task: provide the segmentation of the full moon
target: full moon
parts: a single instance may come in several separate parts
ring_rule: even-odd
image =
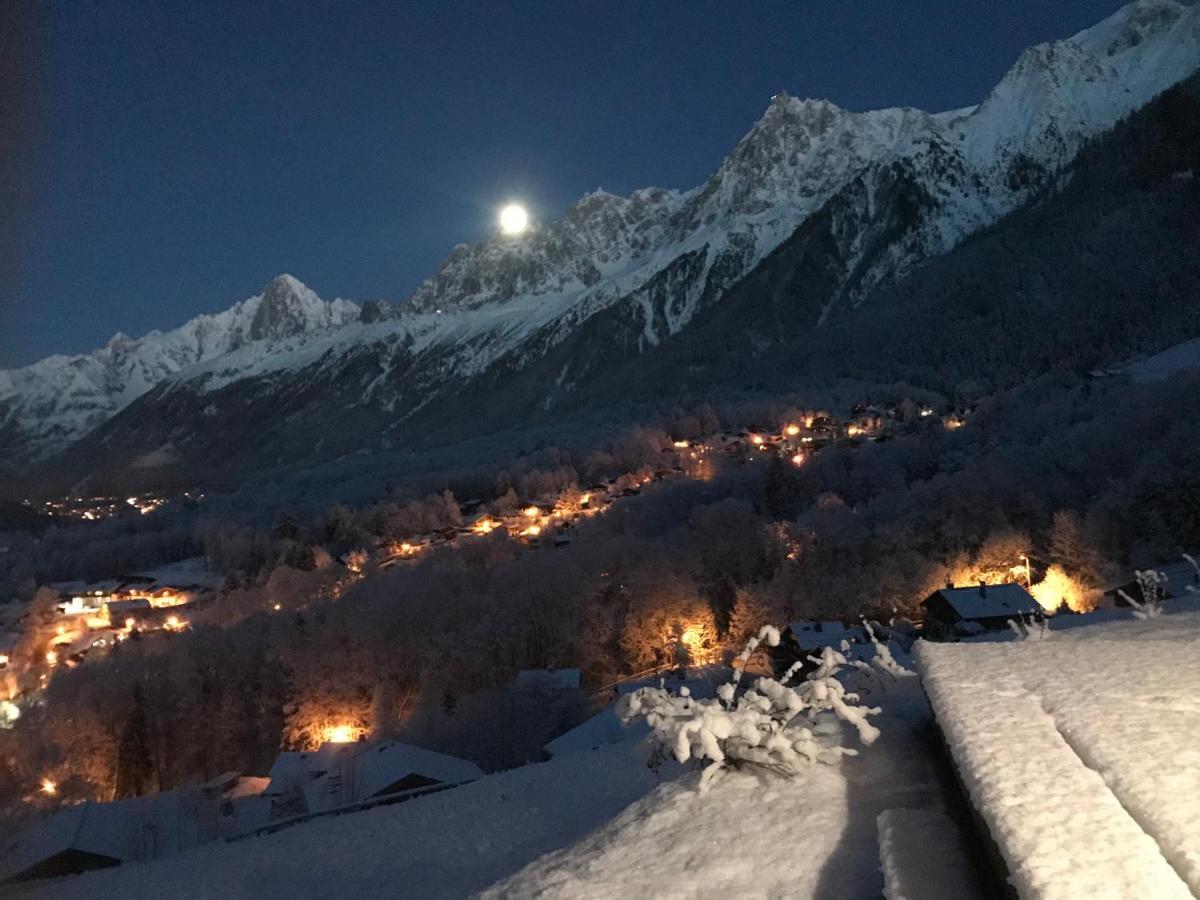
[[[509,204],[500,211],[499,218],[499,224],[502,232],[509,235],[516,235],[525,231],[528,226],[528,213],[520,204]]]

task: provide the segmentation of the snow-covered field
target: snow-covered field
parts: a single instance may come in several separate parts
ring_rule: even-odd
[[[132,865],[24,887],[16,896],[157,898],[174,896],[236,898],[401,895],[427,897],[464,897],[489,889],[492,896],[616,897],[636,894],[664,897],[879,896],[883,888],[876,820],[882,811],[897,808],[940,810],[940,790],[930,751],[929,710],[915,678],[907,678],[865,698],[885,711],[873,719],[883,732],[876,744],[834,765],[814,764],[793,780],[724,770],[703,796],[695,789],[699,773],[670,762],[656,775],[647,768],[641,743],[646,728],[629,728],[623,741],[593,750],[562,747],[552,761],[490,776],[462,787],[395,805],[293,827],[273,835],[211,845],[144,865]]]
[[[464,897],[477,892],[543,854],[579,838],[660,783],[645,766],[635,744],[624,743],[490,776],[465,786],[404,803],[349,815],[321,819],[267,836],[210,845],[143,865],[130,865],[37,884],[13,892],[17,897],[108,898],[159,900],[179,897],[236,900],[243,898],[419,897],[423,898]]]
[[[871,720],[882,731],[878,741],[831,765],[810,764],[791,779],[751,769],[722,769],[705,792],[698,790],[699,771],[670,762],[656,774],[645,765],[644,726],[617,732],[604,717],[557,743],[552,761],[485,777],[471,784],[400,804],[298,825],[273,835],[211,845],[144,865],[132,865],[15,889],[14,896],[156,898],[177,896],[235,898],[363,896],[620,898],[629,897],[969,897],[986,895],[964,853],[960,822],[949,814],[931,710],[917,678],[876,681],[862,701],[883,710]],[[1200,656],[1200,601],[1176,600],[1164,616],[1136,622],[1129,610],[1067,620],[1045,641],[917,645],[923,680],[973,802],[987,822],[1022,897],[1200,897]]]
[[[620,898],[629,897],[879,897],[883,889],[876,821],[882,811],[898,808],[940,810],[941,794],[931,753],[927,706],[915,678],[893,683],[886,692],[867,698],[885,711],[873,720],[883,735],[857,757],[845,757],[836,765],[813,764],[794,779],[732,770],[721,771],[706,794],[697,791],[698,772],[666,783],[582,841],[544,857],[484,894],[490,897]]]
[[[987,644],[922,644],[917,656],[933,708],[973,802],[989,828],[1021,897],[1188,897],[1200,894],[1200,681],[1200,612],[1192,601],[1171,601],[1177,613],[1141,621],[1122,621],[1060,631],[1046,641]]]

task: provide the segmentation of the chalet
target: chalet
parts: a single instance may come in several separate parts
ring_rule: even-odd
[[[152,608],[150,600],[143,597],[119,600],[109,600],[104,604],[107,616],[114,625],[119,625],[123,623],[129,618],[136,618],[149,612]]]
[[[818,653],[826,647],[840,650],[844,641],[853,644],[863,642],[863,631],[857,627],[848,627],[838,621],[809,621],[789,624],[782,632],[779,645],[770,651],[773,670],[779,675],[796,662],[804,662],[803,668],[812,668],[807,658]]]
[[[10,839],[0,837],[0,884],[61,876],[133,862],[141,862],[183,851],[226,836],[215,802],[197,788],[186,787],[151,795],[106,803],[89,802],[67,806],[34,822]]]
[[[1007,628],[1009,620],[1023,616],[1040,614],[1044,609],[1021,585],[1014,583],[988,585],[982,584],[972,587],[947,587],[934,592],[922,602],[925,618],[924,632],[926,637],[936,640],[955,640],[959,637]]]
[[[1169,599],[1184,596],[1192,587],[1200,591],[1200,573],[1186,559],[1160,567],[1152,567],[1166,577],[1166,596],[1162,599]],[[1144,600],[1138,581],[1134,578],[1119,584],[1115,585],[1104,591],[1104,606],[1126,607],[1130,605],[1121,594],[1124,593],[1140,603]]]
[[[482,776],[482,771],[472,762],[398,742],[359,743],[326,743],[314,753],[285,752],[278,757],[269,774],[270,781],[262,795],[271,801],[271,818],[277,819],[320,812],[347,805],[384,799],[422,788],[459,784]]]

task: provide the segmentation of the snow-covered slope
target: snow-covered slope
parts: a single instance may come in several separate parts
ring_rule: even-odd
[[[1121,897],[1187,898],[1200,895],[1200,753],[1193,740],[1200,727],[1195,688],[1200,682],[1200,612],[1192,599],[1171,600],[1167,614],[1141,621],[1120,621],[1059,631],[1051,624],[1051,640],[981,644],[919,644],[918,658],[926,690],[967,792],[999,849],[1019,896],[1032,898]]]
[[[80,356],[53,356],[18,370],[0,370],[0,439],[7,433],[18,435],[27,455],[40,455],[60,449],[116,414],[156,384],[193,364],[217,358],[244,347],[253,347],[256,353],[266,353],[272,341],[304,334],[320,334],[358,319],[358,305],[346,300],[325,301],[292,276],[284,274],[272,280],[260,295],[250,297],[219,313],[198,316],[177,329],[165,332],[155,331],[135,340],[118,333],[102,349]]]
[[[648,188],[626,198],[598,192],[586,196],[561,218],[516,238],[500,235],[474,246],[459,245],[404,304],[369,303],[360,318],[352,304],[295,303],[274,327],[251,329],[256,297],[216,317],[203,317],[174,333],[149,336],[122,354],[111,346],[84,358],[54,358],[15,372],[0,373],[0,446],[42,456],[96,427],[156,383],[170,380],[148,400],[146,416],[121,418],[136,428],[168,415],[163,402],[192,415],[182,396],[203,397],[253,379],[255,397],[274,389],[301,403],[298,386],[345,409],[368,408],[394,431],[418,411],[485,373],[494,383],[541,360],[601,312],[617,314],[645,353],[685,327],[813,217],[828,217],[828,286],[817,300],[812,327],[1029,201],[1086,142],[1200,67],[1200,7],[1168,0],[1138,0],[1073,38],[1028,49],[977,107],[934,114],[906,108],[852,113],[827,102],[779,95],[708,181],[687,192]],[[566,366],[551,389],[570,390],[588,374]],[[178,422],[170,440],[187,439],[188,423]],[[115,428],[102,438],[109,447],[122,442]]]

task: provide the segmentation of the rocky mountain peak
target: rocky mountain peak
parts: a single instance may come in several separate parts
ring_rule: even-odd
[[[285,338],[324,329],[357,318],[350,311],[344,301],[325,302],[313,291],[292,275],[281,274],[270,281],[265,287],[250,324],[248,336],[251,341]]]

